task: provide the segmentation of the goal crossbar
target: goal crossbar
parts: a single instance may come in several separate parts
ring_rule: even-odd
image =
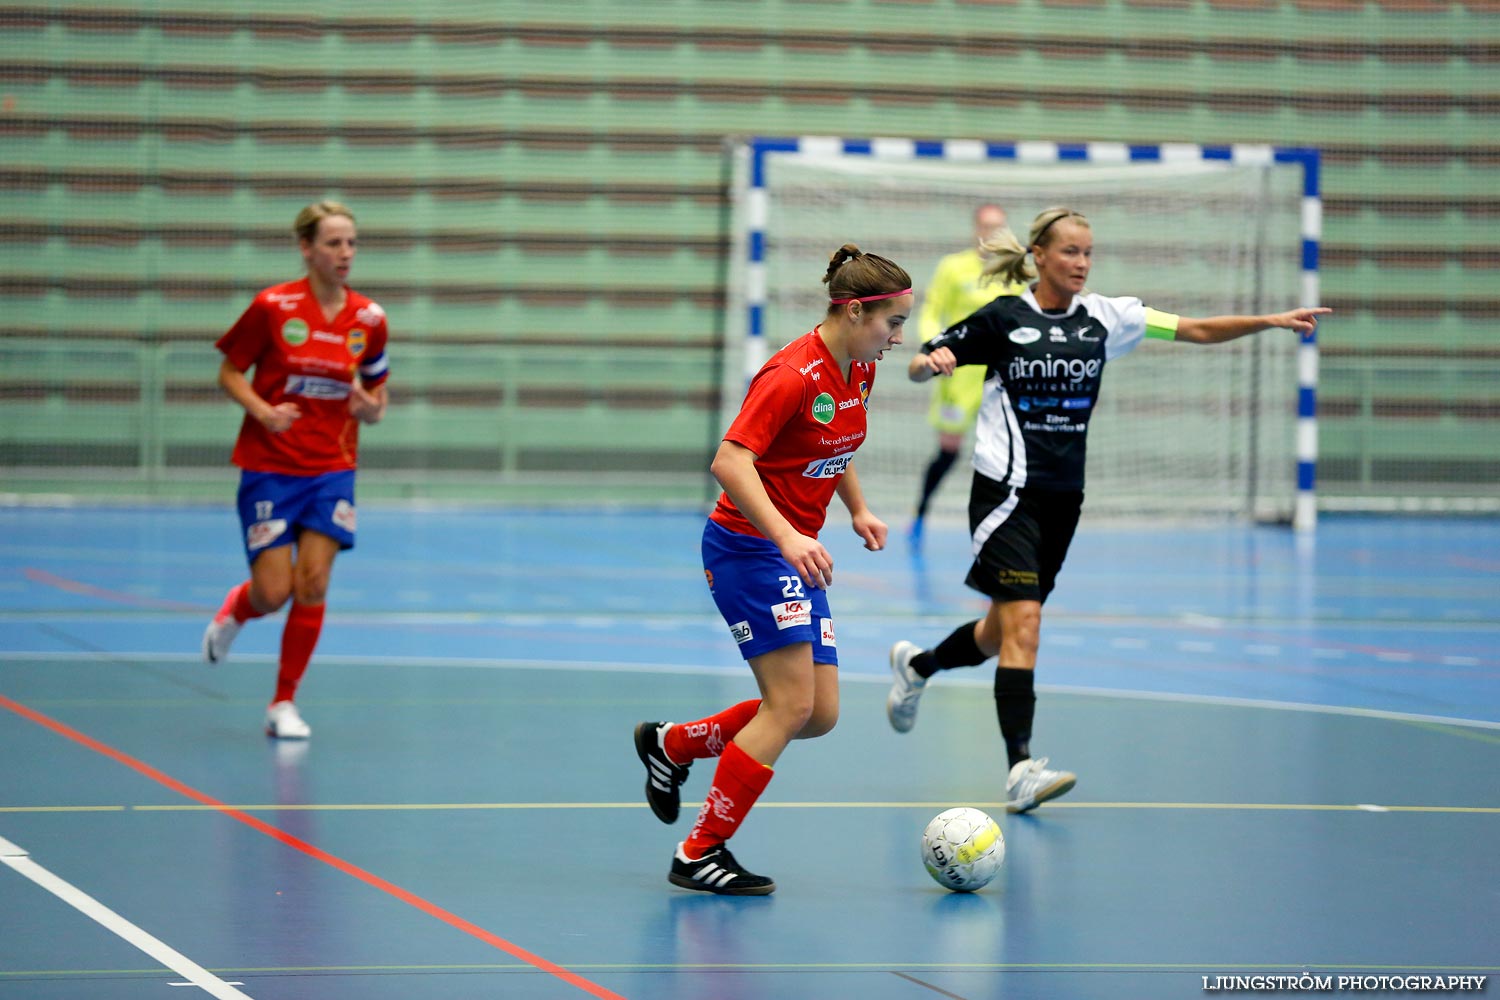
[[[1024,168],[1037,177],[1081,164],[1093,168],[1154,166],[1158,169],[1209,169],[1216,165],[1300,170],[1293,211],[1300,244],[1295,250],[1296,288],[1286,290],[1298,306],[1319,304],[1318,258],[1321,237],[1320,158],[1317,149],[1253,144],[1204,145],[1180,143],[1136,144],[1109,142],[1065,143],[1042,141],[927,140],[893,137],[857,138],[825,136],[759,137],[747,139],[739,149],[741,179],[737,209],[741,283],[734,309],[742,310],[743,323],[730,323],[742,331],[743,373],[748,379],[775,348],[768,335],[769,307],[774,290],[769,266],[774,263],[778,241],[790,239],[788,233],[771,230],[776,171],[784,164],[846,164],[856,172],[849,185],[887,185],[897,197],[903,189],[898,175],[902,170]],[[1297,530],[1311,530],[1316,522],[1316,472],[1317,450],[1316,397],[1318,363],[1317,340],[1315,334],[1302,337],[1295,349],[1295,420],[1287,460],[1296,470],[1288,477],[1291,494],[1289,519]],[[958,235],[946,230],[922,235],[931,242]],[[1137,294],[1136,288],[1100,288],[1106,294]],[[1249,220],[1226,219],[1226,227]]]

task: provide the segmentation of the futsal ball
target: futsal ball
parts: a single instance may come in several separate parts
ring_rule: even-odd
[[[947,889],[962,892],[974,891],[988,884],[1001,868],[1005,855],[1005,845],[1002,831],[994,819],[980,810],[966,807],[955,807],[942,812],[928,823],[922,837],[922,856],[924,865],[933,879]]]

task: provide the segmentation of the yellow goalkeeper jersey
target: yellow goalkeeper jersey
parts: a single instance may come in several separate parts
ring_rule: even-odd
[[[918,314],[917,331],[921,341],[925,343],[999,296],[1020,294],[1025,285],[982,281],[983,260],[977,249],[969,249],[942,257],[924,293]],[[971,426],[979,409],[986,370],[984,366],[975,365],[957,368],[952,376],[935,379],[929,421],[939,431],[962,434]]]

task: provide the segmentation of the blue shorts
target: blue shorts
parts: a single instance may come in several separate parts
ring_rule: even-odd
[[[334,539],[342,550],[351,549],[355,544],[356,514],[354,499],[355,474],[352,470],[309,476],[242,471],[237,501],[247,562],[252,563],[261,552],[293,543],[302,529],[311,529]]]
[[[766,539],[734,532],[709,519],[702,538],[702,555],[705,574],[714,600],[745,660],[800,642],[811,642],[814,663],[838,664],[836,642],[825,590],[806,587],[793,567],[781,555],[776,545]]]

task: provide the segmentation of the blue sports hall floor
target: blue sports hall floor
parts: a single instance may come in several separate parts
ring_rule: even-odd
[[[630,731],[640,719],[695,719],[755,692],[701,579],[698,514],[364,509],[358,548],[336,564],[323,640],[298,699],[314,737],[280,745],[262,735],[281,618],[250,623],[224,666],[199,662],[201,628],[245,568],[226,509],[0,508],[0,998],[84,1000],[156,998],[662,998],[1152,998],[1204,996],[1219,975],[1495,976],[1500,963],[1500,521],[1326,516],[1312,545],[1279,528],[1234,525],[1133,531],[1084,523],[1044,621],[1034,750],[1080,776],[1073,793],[1020,818],[1002,813],[1004,763],[985,667],[934,681],[912,733],[895,735],[884,720],[888,646],[902,637],[930,646],[982,607],[962,585],[968,545],[960,525],[933,525],[919,555],[898,535],[885,553],[865,553],[837,515],[824,533],[837,562],[831,596],[842,658],[842,721],[829,737],[793,745],[734,845],[739,858],[778,880],[773,897],[726,899],[670,887],[667,862],[711,776],[700,763],[685,789],[685,819],[666,829],[645,808]],[[1000,819],[1009,853],[998,879],[974,895],[942,891],[919,865],[918,836],[929,817],[952,805],[978,806]]]

